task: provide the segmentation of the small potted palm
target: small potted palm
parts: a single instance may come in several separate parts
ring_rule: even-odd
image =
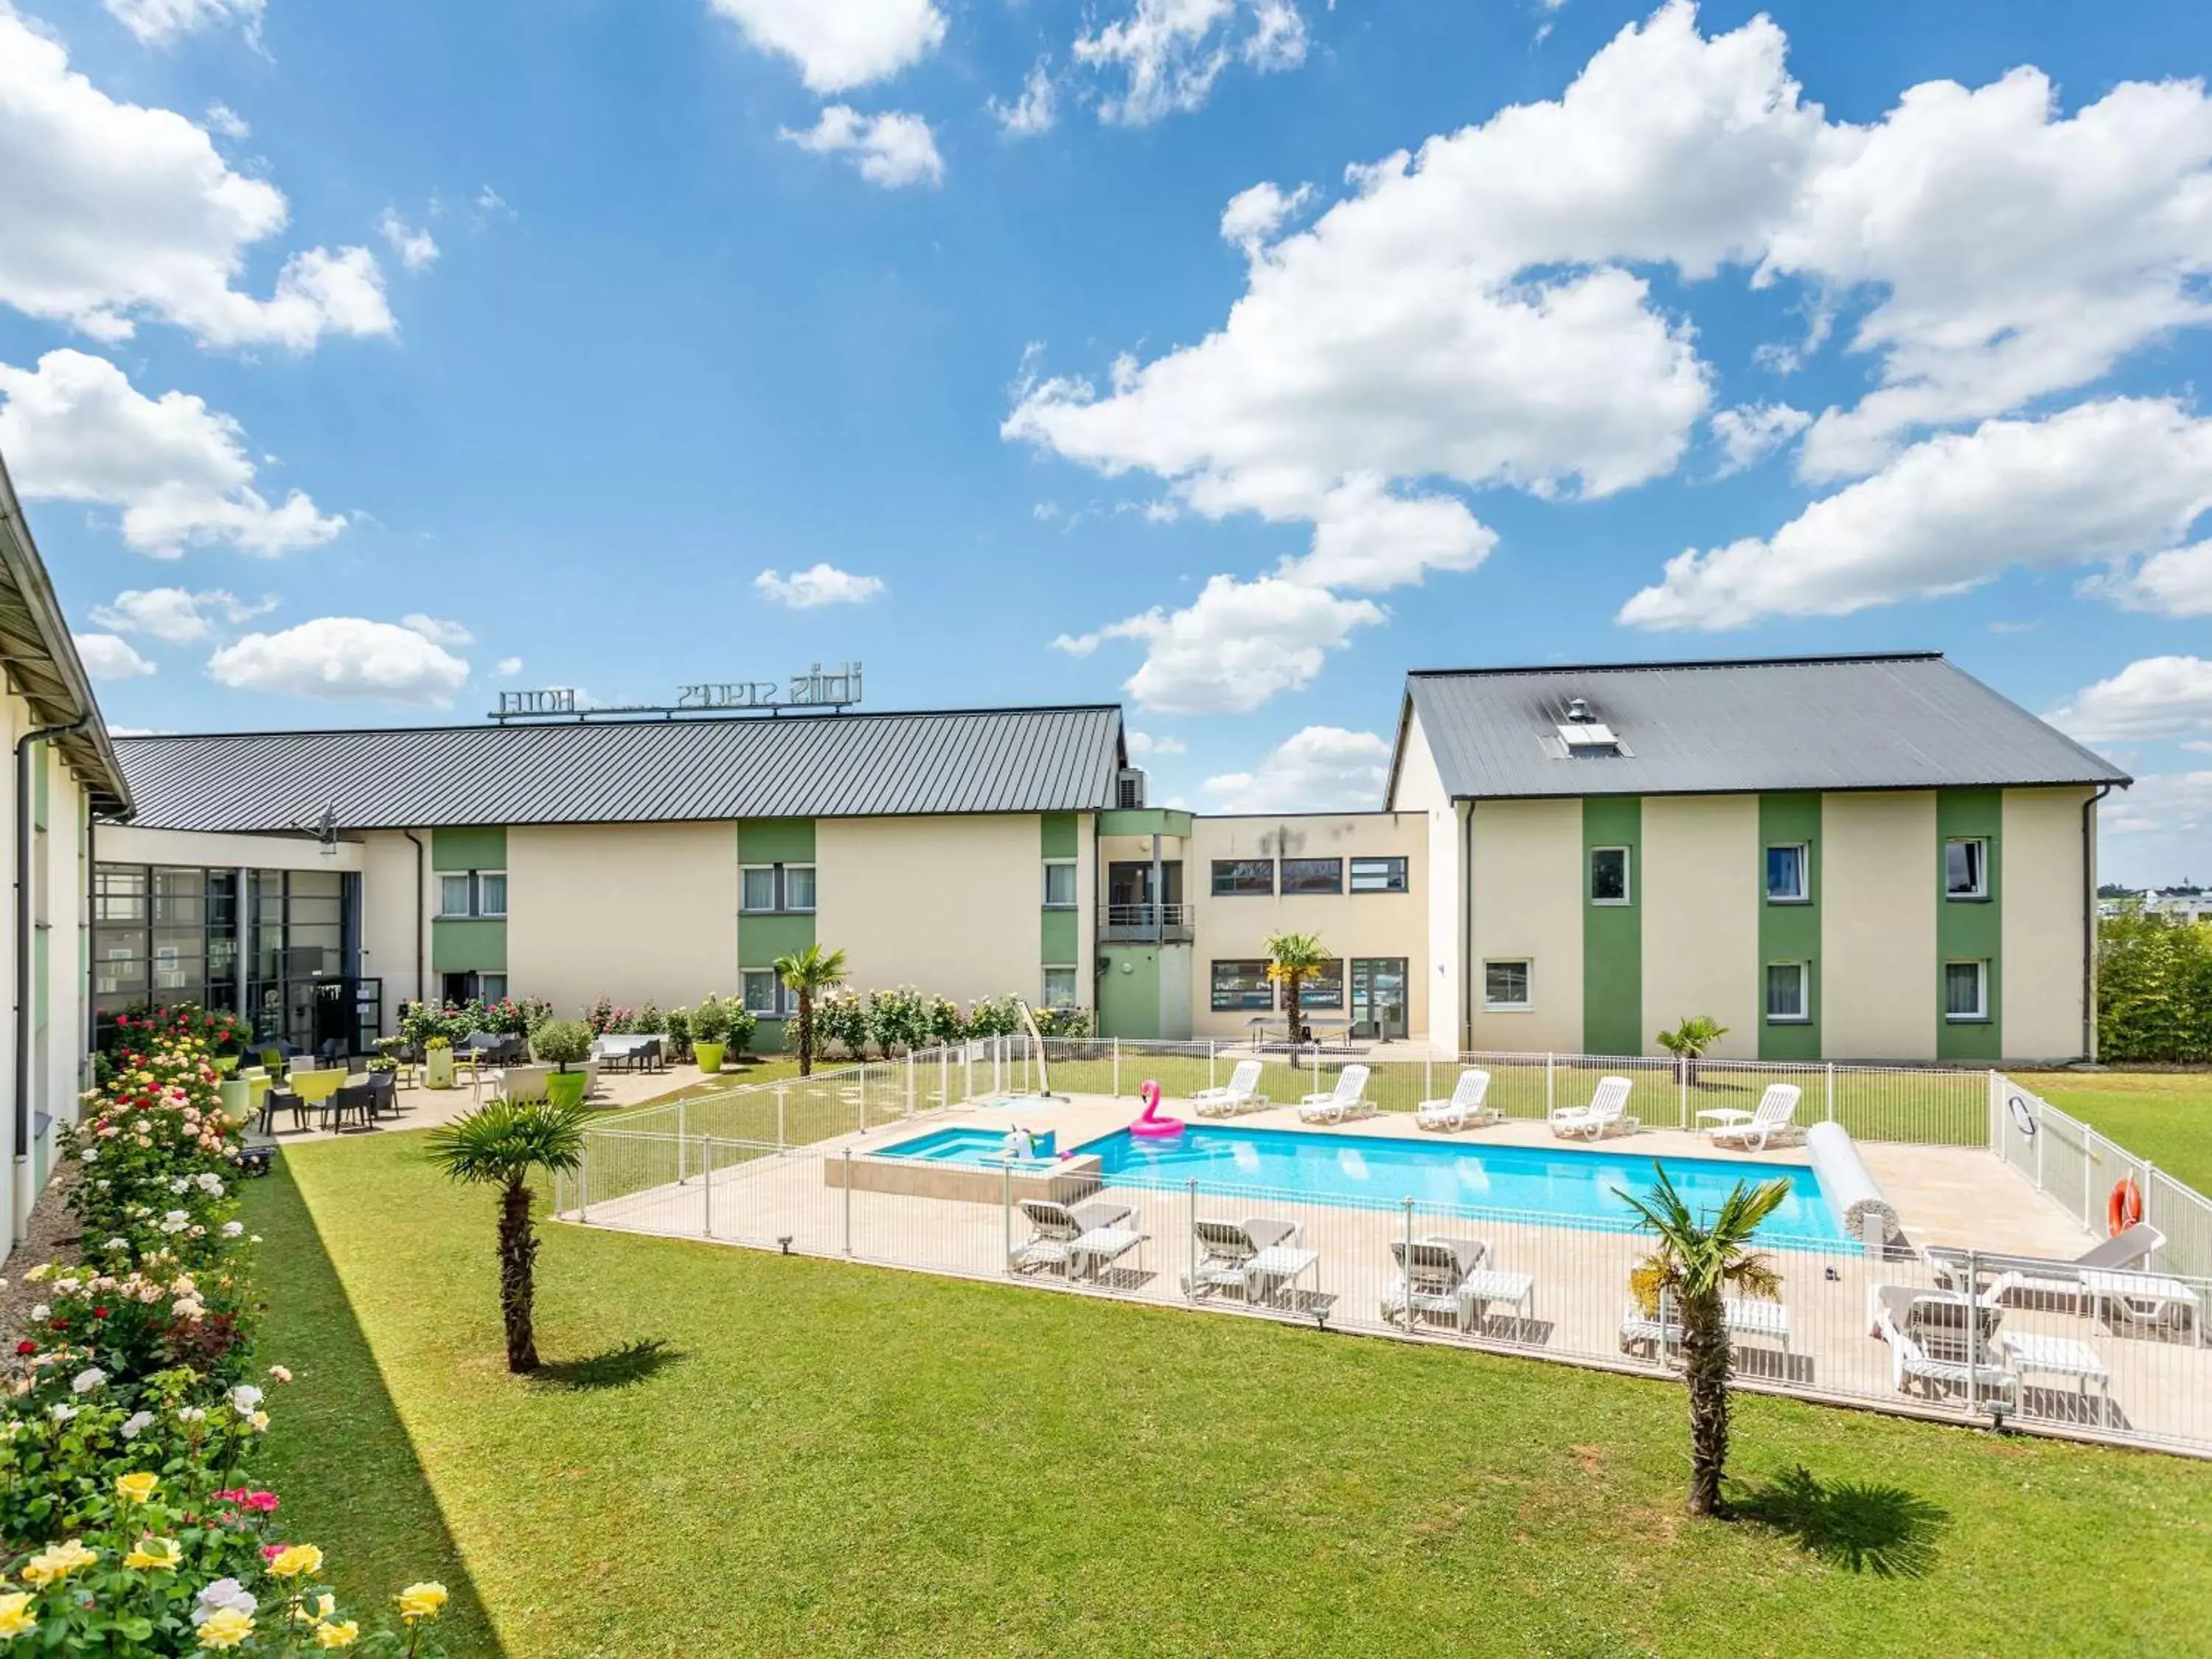
[[[720,1071],[731,1024],[731,1009],[716,996],[710,994],[690,1012],[690,1027],[694,1056],[702,1073],[712,1074]]]
[[[541,1022],[530,1035],[534,1059],[556,1068],[547,1080],[547,1097],[556,1108],[572,1108],[581,1104],[587,1080],[585,1071],[568,1069],[587,1061],[594,1039],[588,1024],[579,1019],[552,1019]]]

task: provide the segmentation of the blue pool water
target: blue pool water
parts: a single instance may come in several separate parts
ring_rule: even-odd
[[[1658,1159],[1611,1150],[1451,1143],[1261,1129],[1193,1127],[1172,1140],[1147,1139],[1120,1131],[1074,1149],[1100,1157],[1106,1182],[1123,1185],[1179,1188],[1194,1176],[1209,1193],[1255,1188],[1305,1196],[1315,1201],[1396,1205],[1409,1196],[1419,1203],[1521,1212],[1570,1224],[1632,1222],[1635,1213],[1619,1194],[1646,1192],[1654,1184]],[[1717,1208],[1739,1181],[1788,1180],[1790,1194],[1760,1230],[1770,1236],[1810,1241],[1849,1242],[1822,1194],[1816,1173],[1802,1166],[1670,1157],[1664,1161],[1669,1177],[1692,1210]]]
[[[939,1130],[872,1152],[870,1156],[903,1158],[997,1169],[1005,1159],[1006,1131],[973,1127],[955,1127]]]

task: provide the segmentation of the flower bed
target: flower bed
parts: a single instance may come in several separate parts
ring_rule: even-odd
[[[270,1420],[264,1386],[291,1382],[282,1364],[256,1368],[254,1246],[234,1215],[241,1123],[223,1113],[210,1048],[187,1021],[159,1026],[143,1049],[125,1045],[67,1140],[83,1168],[69,1201],[84,1231],[78,1262],[37,1264],[23,1276],[42,1296],[10,1353],[0,1433],[0,1534],[12,1583],[0,1584],[0,1654],[295,1654],[343,1649],[426,1659],[442,1651],[429,1633],[447,1593],[433,1583],[409,1586],[373,1629],[342,1613],[322,1577],[323,1549],[283,1535],[279,1496],[251,1484],[255,1453]]]

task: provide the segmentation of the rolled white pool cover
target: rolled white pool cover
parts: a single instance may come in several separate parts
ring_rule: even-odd
[[[1807,1133],[1805,1145],[1827,1205],[1848,1233],[1855,1239],[1868,1239],[1867,1223],[1870,1218],[1879,1218],[1884,1243],[1896,1240],[1902,1232],[1895,1211],[1881,1194],[1859,1154],[1850,1133],[1840,1125],[1828,1121],[1813,1125]]]

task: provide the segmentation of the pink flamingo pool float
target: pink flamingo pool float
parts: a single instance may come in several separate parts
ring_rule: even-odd
[[[1181,1134],[1187,1126],[1180,1119],[1158,1115],[1161,1095],[1160,1086],[1156,1080],[1147,1079],[1140,1086],[1139,1094],[1145,1103],[1145,1111],[1129,1125],[1129,1133],[1142,1137],[1167,1138]]]

